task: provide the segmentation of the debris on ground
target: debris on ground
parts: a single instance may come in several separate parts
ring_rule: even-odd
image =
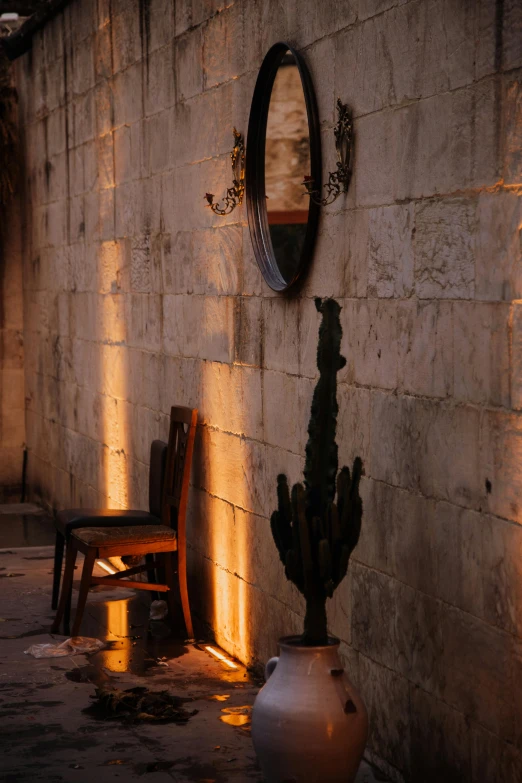
[[[92,697],[95,702],[85,711],[96,718],[122,720],[126,722],[135,722],[186,723],[198,710],[188,711],[182,706],[185,702],[193,700],[172,695],[167,691],[151,691],[144,687],[139,687],[123,690],[107,686],[101,686],[96,688],[95,696]]]
[[[98,639],[78,636],[70,638],[58,644],[46,643],[32,645],[23,653],[39,658],[61,657],[82,654],[87,654],[97,652],[106,646],[104,642]]]
[[[162,600],[155,600],[151,602],[149,618],[152,620],[162,620],[167,616],[168,612],[168,607],[166,601]]]

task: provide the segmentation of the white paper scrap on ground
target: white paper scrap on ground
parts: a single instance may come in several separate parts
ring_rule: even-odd
[[[99,639],[77,636],[68,639],[58,644],[46,643],[33,645],[23,652],[26,654],[31,655],[37,658],[45,658],[69,656],[79,654],[85,654],[97,652],[105,647],[105,643]]]

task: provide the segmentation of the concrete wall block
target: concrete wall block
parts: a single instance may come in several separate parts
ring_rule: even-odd
[[[153,174],[164,171],[170,164],[170,113],[164,110],[151,117],[141,125],[137,123],[133,128],[143,128],[143,142],[137,133],[136,144],[133,144],[133,157],[135,161],[135,167],[140,158],[134,152],[134,146],[136,151],[141,150],[141,155],[143,159],[143,174]]]
[[[120,13],[114,7],[111,18],[112,34],[113,62],[114,72],[122,71],[130,66],[140,59],[142,55],[144,29],[140,22],[140,10],[138,0],[132,0],[126,5],[122,3]]]
[[[415,208],[415,235],[413,243],[415,270],[415,288],[419,298],[455,298],[468,299],[474,296],[474,235],[476,205],[474,201],[457,199],[451,200],[422,202]]]
[[[243,259],[242,294],[248,296],[268,296],[272,294],[271,290],[265,282],[256,260],[251,239],[250,231],[248,225],[242,225],[241,228],[243,235]]]
[[[410,687],[410,711],[411,716],[410,731],[411,742],[410,773],[412,779],[420,779],[430,783],[436,783],[442,780],[450,780],[461,783],[471,783],[469,767],[470,749],[470,740],[468,722],[466,716],[419,688]]]
[[[520,610],[522,599],[520,574],[521,568],[522,527],[491,517],[486,517],[483,522],[483,561],[484,577],[483,582],[484,618],[488,623],[518,637],[521,637],[521,615]]]
[[[466,350],[459,353],[458,359],[455,355],[454,376],[454,394],[457,399],[506,407],[510,407],[510,306],[505,304],[473,303],[457,302],[453,307],[454,346],[466,346]],[[512,346],[511,350],[514,354],[515,332],[515,323],[513,318]]]
[[[143,234],[145,235],[132,237],[131,241],[130,274],[130,278],[131,290],[134,292],[149,293],[152,291],[152,277],[151,238],[149,234]]]
[[[363,655],[371,656],[373,660],[400,674],[429,691],[439,693],[444,682],[441,656],[443,651],[443,637],[440,625],[441,619],[441,605],[436,601],[384,575],[358,565],[352,565],[353,586],[352,609],[352,645]],[[368,624],[366,620],[368,613],[381,619],[380,623]]]
[[[202,445],[201,475],[202,485],[209,493],[247,511],[266,516],[267,501],[264,490],[265,484],[265,448],[264,444],[242,438],[205,427],[200,427],[199,434]]]
[[[522,154],[521,150],[522,144],[522,90],[520,73],[505,78],[503,94],[505,137],[503,156],[503,167],[504,183],[513,185],[520,184],[522,177]]]
[[[201,369],[201,388],[199,404],[201,422],[223,431],[263,441],[262,377],[258,370],[215,362],[203,362]]]
[[[338,387],[337,397],[339,408],[337,424],[337,440],[340,465],[348,464],[350,467],[356,456],[360,457],[368,474],[370,470],[370,394],[369,390],[349,386],[341,383]]]
[[[203,29],[201,28],[190,35],[184,36],[176,39],[174,45],[174,59],[176,78],[176,95],[177,101],[183,101],[202,92],[203,88]]]
[[[243,4],[234,4],[225,9],[222,13],[216,15],[208,21],[204,28],[203,41],[203,80],[204,88],[208,89],[238,76],[242,73],[242,54],[245,43],[243,39]],[[227,57],[222,56],[227,51]]]
[[[396,146],[395,156],[391,147],[392,129],[387,128],[388,141],[381,136],[380,144],[388,158],[396,161],[397,173],[394,183],[394,196],[399,199],[424,197],[436,194],[447,194],[466,187],[471,183],[473,154],[472,121],[474,109],[474,95],[470,89],[462,89],[416,102],[398,110],[393,116],[393,136]],[[382,155],[379,148],[379,157],[372,166],[377,179]],[[387,166],[385,180],[389,183],[391,162]],[[374,123],[373,117],[368,117],[364,123]]]
[[[396,172],[396,166],[411,169],[415,162],[413,140],[408,144],[408,152],[404,151],[404,157],[396,152],[397,145],[396,138],[405,133],[411,121],[402,114],[407,110],[403,110],[397,114],[387,110],[370,116],[357,118],[354,123],[354,132],[358,140],[355,148],[354,171],[365,171],[365,176],[355,177],[355,201],[357,206],[372,206],[391,203],[394,199],[394,193],[400,186],[400,180],[404,175],[400,167]],[[397,131],[401,124],[403,128]]]
[[[363,697],[368,712],[370,731],[368,747],[381,758],[386,758],[399,769],[407,769],[409,765],[410,733],[409,710],[409,686],[407,680],[361,654],[358,658],[359,664],[359,691]]]
[[[160,349],[162,337],[162,300],[160,296],[141,293],[137,293],[126,297],[127,342],[131,346],[152,351]]]
[[[517,747],[503,742],[495,736],[481,727],[472,724],[470,740],[471,748],[471,780],[482,779],[486,780],[491,779],[507,783],[519,779],[522,774],[522,759]]]
[[[109,18],[105,25],[98,28],[94,38],[93,47],[94,77],[95,83],[112,78],[112,47],[111,45],[112,29]]]
[[[113,135],[114,165],[114,170],[115,184],[119,185],[134,179],[134,167],[131,152],[131,131],[129,127],[125,125],[115,130]]]
[[[271,415],[264,418],[264,437],[267,444],[277,446],[290,452],[300,455],[304,454],[307,437],[307,429],[313,390],[313,386],[311,381],[282,373],[267,371],[263,372],[263,400],[271,407]]]
[[[304,282],[303,293],[308,296],[333,296],[338,297],[343,294],[357,297],[366,295],[367,285],[367,226],[365,212],[351,211],[333,213],[320,224],[316,247],[314,251],[314,261]]]
[[[411,204],[403,206],[395,206],[368,210],[368,295],[378,297],[409,297],[413,290],[413,257],[412,242],[414,222],[413,208]]]
[[[178,404],[199,408],[202,403],[201,379],[203,362],[193,359],[163,356],[164,372],[164,382],[161,390],[161,411],[165,414],[170,414],[171,405]]]
[[[113,127],[118,127],[124,124],[131,124],[142,118],[143,103],[142,102],[142,89],[143,71],[141,63],[133,65],[126,70],[120,73],[116,73],[111,83],[112,89],[113,113]]]
[[[95,132],[95,123],[94,94],[92,90],[74,99],[73,107],[74,146],[82,144],[94,138]]]
[[[172,105],[174,98],[174,90],[175,80],[173,76],[173,47],[169,45],[150,53],[144,64],[145,71],[144,76],[144,108],[145,116],[149,116],[161,111]]]
[[[519,414],[502,411],[486,410],[481,417],[480,448],[481,446],[480,477],[486,487],[484,505],[490,512],[498,516],[522,524],[522,510],[520,506],[520,472],[519,467],[522,456],[522,422]]]
[[[95,36],[89,36],[72,48],[72,66],[71,70],[72,82],[72,90],[75,95],[79,95],[84,93],[93,88],[95,81],[95,63],[94,65],[95,40]]]
[[[264,339],[263,322],[263,300],[252,297],[242,297],[237,300],[236,307],[235,330],[235,354],[234,361],[241,365],[251,366],[259,368],[263,366],[263,343]]]
[[[196,276],[194,288],[195,293],[215,295],[238,295],[241,289],[242,267],[242,255],[243,233],[241,227],[236,225],[194,232],[192,236],[193,254],[193,263],[196,269]]]
[[[398,371],[397,306],[396,301],[362,300],[345,300],[344,306],[341,312],[341,321],[343,329],[342,353],[347,359],[346,367],[339,372],[338,379],[346,382],[385,388],[393,388],[397,387]]]
[[[503,20],[502,41],[502,66],[504,70],[522,67],[522,46],[521,42],[522,34],[522,10],[517,0],[507,0],[502,9]]]
[[[301,328],[304,332],[304,351],[308,352],[308,332],[306,318],[310,313],[310,306],[305,305],[306,300],[267,298],[262,303],[262,313],[263,311],[260,339],[262,333],[264,349],[263,361],[265,369],[294,374],[299,374],[299,341]],[[305,310],[305,321],[301,327],[300,310]],[[315,305],[311,301],[310,305],[315,309]]]
[[[336,94],[343,94],[359,115],[381,110],[386,107],[458,88],[472,82],[474,74],[475,37],[473,18],[466,8],[453,0],[441,0],[428,9],[423,3],[385,3],[381,14],[350,28],[336,37]],[[366,3],[362,3],[363,14],[367,14]]]
[[[299,318],[298,325],[299,333],[298,354],[299,358],[298,371],[299,375],[311,378],[316,378],[318,374],[317,363],[317,355],[318,333],[321,317],[315,305],[315,300],[307,298],[302,298],[299,303]],[[282,370],[285,366],[288,372],[289,362],[283,362],[280,366],[275,368]],[[293,354],[293,338],[289,343],[289,350]]]
[[[192,232],[181,230],[173,234],[163,234],[156,236],[153,245],[154,251],[159,255],[162,273],[163,292],[170,294],[190,294],[194,292],[195,274],[193,262],[193,236]]]
[[[102,82],[96,85],[93,92],[96,114],[96,134],[106,134],[112,131],[114,123],[114,96],[113,94],[114,80],[110,82]]]
[[[234,345],[234,305],[229,297],[197,297],[164,295],[163,299],[164,349],[170,355],[184,356],[231,363],[233,357]]]
[[[65,151],[66,147],[65,116],[65,108],[58,108],[50,113],[47,119],[47,144],[46,148],[49,156],[53,156]]]
[[[471,716],[482,726],[508,741],[513,737],[514,723],[510,662],[513,653],[511,637],[456,609],[448,608],[443,617],[445,682],[443,692],[445,701],[463,713]]]
[[[453,393],[454,363],[454,344],[457,344],[453,332],[453,315],[451,302],[412,301],[400,302],[398,307],[399,385],[407,393],[448,398]],[[463,359],[460,353],[458,362]]]
[[[522,253],[521,231],[522,217],[522,199],[516,191],[500,191],[493,193],[484,192],[480,194],[476,213],[475,260],[475,297],[482,300],[509,301],[522,297],[522,278],[520,262]]]
[[[478,507],[484,500],[483,482],[480,473],[479,442],[479,412],[470,407],[455,407],[407,397],[399,398],[377,392],[372,392],[371,463],[372,477],[409,489],[421,490],[427,496],[448,500],[471,507]]]
[[[147,47],[150,52],[166,45],[170,42],[174,35],[174,21],[175,11],[170,0],[151,0],[146,19]]]

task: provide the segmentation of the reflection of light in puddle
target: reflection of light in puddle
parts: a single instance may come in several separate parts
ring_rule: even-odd
[[[210,646],[205,646],[205,650],[232,669],[238,669],[239,667],[220,652],[214,648]]]
[[[115,601],[108,601],[106,605],[107,613],[107,625],[110,636],[122,639],[129,635],[128,612],[128,600],[117,600]],[[128,644],[124,643],[120,649],[107,650],[101,652],[102,662],[103,667],[111,671],[118,672],[124,672],[129,670],[132,647]]]
[[[228,700],[230,697],[230,695],[217,694],[215,695],[210,696],[210,699],[213,700],[221,702]]]
[[[220,720],[228,725],[245,729],[243,730],[248,730],[251,722],[251,713],[252,709],[251,706],[241,706],[239,707],[235,707],[225,708],[221,710],[224,714],[220,716]]]

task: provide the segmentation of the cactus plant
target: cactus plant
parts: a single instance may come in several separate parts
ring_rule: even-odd
[[[362,517],[362,503],[359,493],[359,484],[362,471],[362,460],[357,456],[351,471],[345,466],[338,472],[338,448],[335,440],[338,410],[337,397],[337,373],[347,362],[340,352],[342,333],[339,304],[333,299],[316,299],[316,306],[322,317],[319,332],[317,359],[319,378],[314,392],[309,423],[303,483],[295,483],[290,494],[287,478],[283,473],[278,476],[277,483],[278,508],[271,516],[271,529],[287,578],[293,582],[306,599],[306,612],[301,642],[305,645],[323,645],[328,644],[326,602],[347,573],[349,558],[358,541]]]

